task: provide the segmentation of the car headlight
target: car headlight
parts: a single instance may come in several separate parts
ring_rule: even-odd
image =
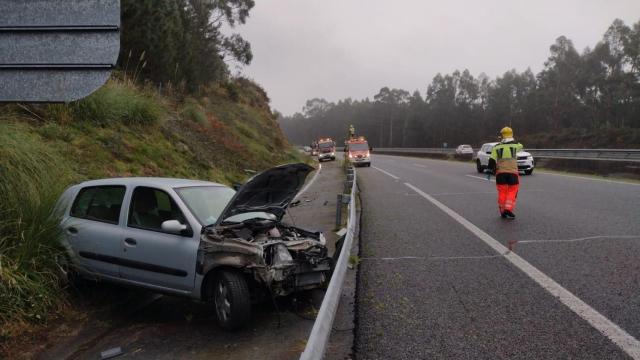
[[[279,265],[283,265],[291,263],[293,259],[290,253],[287,248],[284,244],[275,244],[273,250],[272,265],[276,266]]]
[[[331,152],[331,156],[335,156],[335,152]]]
[[[533,161],[533,156],[529,156],[528,155],[527,160]]]

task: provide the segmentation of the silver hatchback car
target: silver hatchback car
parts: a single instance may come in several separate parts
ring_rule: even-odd
[[[185,296],[214,303],[219,324],[226,329],[237,329],[250,320],[251,300],[262,296],[284,296],[296,291],[322,287],[328,279],[332,264],[322,234],[286,225],[281,222],[287,207],[304,183],[306,177],[314,169],[305,164],[289,164],[270,169],[255,176],[237,191],[223,185],[211,182],[164,178],[118,178],[88,181],[68,188],[61,197],[58,208],[63,212],[61,223],[69,256],[80,276],[142,287],[160,292]]]

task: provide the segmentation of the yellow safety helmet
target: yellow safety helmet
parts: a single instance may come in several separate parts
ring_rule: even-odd
[[[500,133],[503,139],[504,138],[512,138],[513,136],[513,130],[509,127],[505,127],[501,129]]]

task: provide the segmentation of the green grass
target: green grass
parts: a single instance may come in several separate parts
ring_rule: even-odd
[[[120,122],[127,125],[151,125],[156,124],[161,120],[163,112],[163,107],[155,95],[148,91],[143,91],[124,81],[112,81],[87,98],[72,104],[70,107],[74,120],[79,121],[84,121],[99,125],[106,125],[112,122]],[[60,111],[53,105],[53,111]]]
[[[40,138],[26,131],[26,126],[19,124],[12,124],[5,119],[0,118],[0,323],[16,319],[43,319],[47,317],[49,309],[64,300],[60,293],[56,261],[63,254],[59,241],[60,231],[58,227],[59,219],[51,213],[61,192],[70,178],[70,169],[64,160],[53,154]]]

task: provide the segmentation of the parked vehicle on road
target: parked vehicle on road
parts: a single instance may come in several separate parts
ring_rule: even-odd
[[[267,170],[253,177],[237,191],[223,185],[211,182],[165,178],[117,178],[89,181],[67,188],[59,202],[59,209],[64,212],[61,223],[70,260],[82,277],[119,283],[211,302],[215,307],[219,324],[226,329],[235,329],[243,326],[250,318],[252,299],[287,295],[297,291],[322,287],[327,282],[332,264],[322,234],[286,225],[281,222],[286,209],[313,168],[305,164],[289,164]]]
[[[370,154],[371,148],[368,143],[364,137],[359,137],[347,141],[346,152],[347,152],[348,160],[356,166],[371,166],[371,159]]]
[[[473,155],[473,149],[470,145],[462,144],[464,145],[459,145],[456,149],[456,154],[459,155]]]
[[[499,143],[497,142],[483,144],[476,156],[476,168],[478,173],[483,173],[488,167],[489,160],[493,147]],[[530,175],[533,173],[535,166],[535,162],[533,156],[529,152],[523,151],[519,151],[517,155],[518,170],[524,172],[525,175]]]
[[[335,143],[332,139],[328,138],[318,139],[318,160],[321,162],[325,160],[331,160],[329,161],[335,160]]]

